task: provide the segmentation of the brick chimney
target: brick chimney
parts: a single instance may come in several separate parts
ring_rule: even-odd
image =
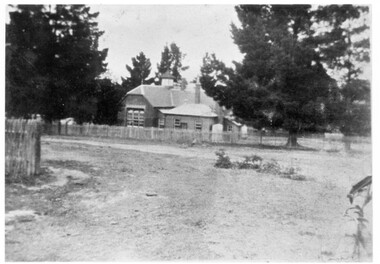
[[[199,77],[198,76],[195,86],[195,98],[194,103],[196,104],[200,104],[200,93],[201,85],[199,81]]]

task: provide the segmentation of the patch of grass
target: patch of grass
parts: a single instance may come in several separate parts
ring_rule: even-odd
[[[317,235],[313,232],[307,231],[302,231],[298,232],[299,235],[304,236],[313,236]]]
[[[321,251],[321,255],[327,256],[331,256],[334,254],[330,251],[329,251],[323,250],[325,251]]]
[[[306,177],[304,175],[300,174],[299,173],[301,169],[298,167],[288,167],[281,171],[281,177],[294,180],[302,181],[306,180]]]
[[[329,153],[338,153],[341,151],[337,148],[332,148],[330,149],[326,149],[326,152]]]
[[[84,162],[80,162],[73,160],[44,160],[43,162],[43,166],[44,165],[55,167],[68,169],[77,170],[81,171],[85,173],[88,173],[93,171],[93,167],[89,164]]]
[[[5,182],[7,185],[12,184],[19,184],[27,186],[33,186],[38,185],[42,183],[46,183],[52,181],[53,178],[50,173],[48,169],[44,167],[40,167],[40,173],[36,175],[30,176],[26,176],[26,175],[15,178],[13,177],[5,177]]]

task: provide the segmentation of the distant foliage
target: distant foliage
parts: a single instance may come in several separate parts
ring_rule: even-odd
[[[158,72],[156,72],[156,77],[160,79],[160,76],[168,71],[172,74],[175,79],[175,82],[181,82],[182,76],[181,77],[181,72],[186,70],[190,67],[188,66],[183,66],[182,63],[186,56],[186,54],[182,52],[178,46],[173,42],[169,46],[167,45],[165,46],[163,51],[161,54],[161,60],[159,64],[157,64],[157,68]],[[161,83],[157,83],[155,84],[159,84]]]
[[[316,21],[324,23],[325,30],[319,32],[317,37],[324,64],[331,71],[340,79],[339,89],[334,94],[326,105],[327,118],[329,123],[333,126],[339,128],[342,133],[347,136],[352,136],[356,135],[367,136],[371,134],[371,85],[369,81],[364,79],[361,75],[365,66],[369,65],[371,49],[370,44],[370,28],[367,24],[369,19],[369,6],[345,5],[326,5],[320,6],[315,11]]]

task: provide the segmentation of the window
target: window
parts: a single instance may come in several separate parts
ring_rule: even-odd
[[[164,128],[165,126],[165,120],[163,119],[159,119],[159,128]]]
[[[132,117],[133,122],[133,126],[139,126],[139,112],[138,110],[134,110],[133,113],[133,119]]]
[[[127,126],[139,127],[143,127],[144,125],[144,110],[134,109],[128,109],[127,114]]]
[[[187,123],[182,122],[180,127],[182,128],[180,129],[187,129],[188,127]]]
[[[195,130],[197,131],[201,131],[202,129],[202,123],[199,121],[195,121]]]
[[[132,123],[133,115],[133,110],[128,110],[127,113],[127,126],[132,126],[133,122]]]
[[[138,111],[138,126],[143,127],[144,125],[144,111]]]
[[[180,119],[174,119],[174,128],[176,129],[180,129],[181,127]]]
[[[228,125],[227,127],[227,131],[230,132],[232,132],[232,125]]]

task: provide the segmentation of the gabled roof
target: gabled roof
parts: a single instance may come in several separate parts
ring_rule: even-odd
[[[143,95],[149,102],[153,107],[174,107],[170,94],[167,87],[163,86],[147,85],[140,85],[126,94],[128,95]]]
[[[191,104],[195,102],[195,92],[190,89],[182,90],[178,89],[174,89],[166,86],[146,85],[140,85],[126,94],[128,95],[141,95],[145,97],[153,107],[162,108],[171,107],[175,107],[187,103]],[[200,99],[200,103],[213,107],[215,106],[215,102],[212,98],[207,96],[201,88]]]
[[[217,114],[213,112],[211,108],[209,106],[202,104],[188,104],[186,103],[184,104],[169,110],[161,109],[160,112],[164,113],[162,114],[180,115],[189,116],[210,117],[217,117]]]

